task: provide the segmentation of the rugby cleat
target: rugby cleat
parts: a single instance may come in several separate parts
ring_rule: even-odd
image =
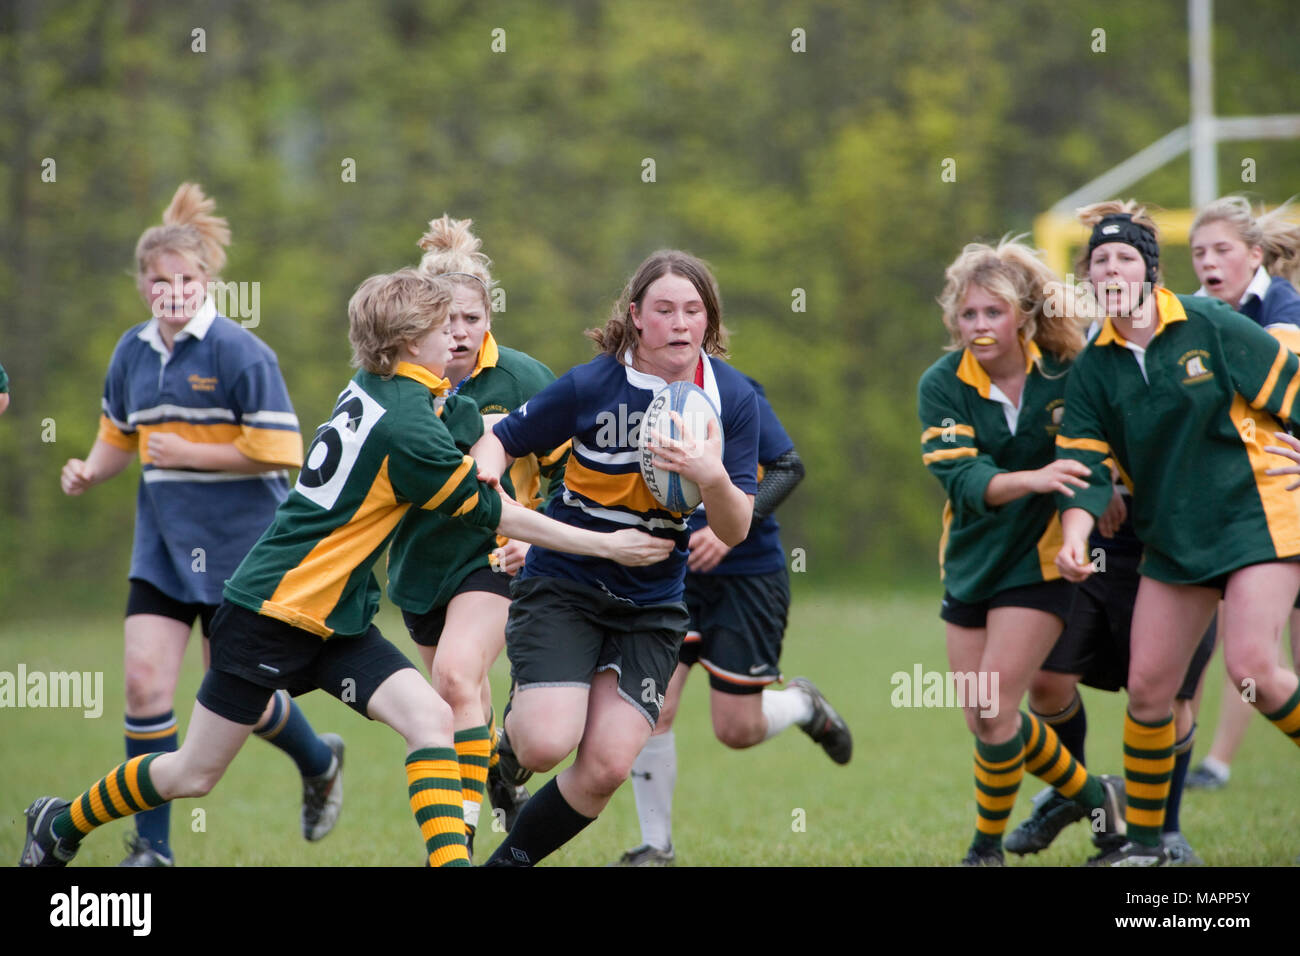
[[[301,819],[302,831],[305,839],[312,842],[322,839],[333,829],[340,815],[343,797],[342,769],[344,754],[344,742],[338,734],[326,733],[319,736],[334,754],[330,768],[326,773],[316,777],[303,777],[303,789]]]
[[[992,847],[978,848],[973,844],[959,865],[965,867],[1001,867],[1005,865],[1003,853],[1000,848]]]
[[[1032,814],[1005,838],[1004,846],[1007,851],[1018,855],[1033,854],[1046,849],[1067,826],[1087,817],[1087,809],[1050,788],[1035,796]]]
[[[1162,845],[1153,847],[1133,842],[1125,842],[1116,848],[1098,854],[1087,861],[1087,866],[1138,867],[1164,866],[1170,863],[1169,851]]]
[[[1168,856],[1167,866],[1205,866],[1205,862],[1195,851],[1180,831],[1162,833],[1162,842]]]
[[[1188,774],[1185,781],[1185,789],[1216,790],[1222,789],[1228,785],[1228,777],[1223,776],[1208,768],[1205,764],[1201,763],[1191,770]]]
[[[811,681],[803,677],[795,677],[789,681],[788,686],[801,688],[810,698],[813,710],[813,717],[800,727],[811,739],[820,745],[835,763],[845,765],[849,763],[852,755],[852,739],[850,731],[846,723]]]
[[[607,865],[618,867],[663,867],[675,865],[675,854],[671,845],[666,849],[661,849],[648,844],[644,844],[624,853],[619,860]]]
[[[500,771],[500,761],[497,765],[489,768],[486,787],[488,798],[494,810],[500,810],[503,814],[503,823],[506,833],[512,829],[524,805],[530,798],[530,792],[522,785],[512,785],[506,781]]]
[[[19,867],[63,867],[73,859],[79,846],[67,840],[56,837],[53,831],[53,820],[65,809],[71,805],[70,801],[51,796],[37,798],[26,810],[26,837],[19,863]]]
[[[129,852],[127,857],[117,865],[121,867],[173,867],[175,858],[166,855],[155,849],[148,840],[142,837],[137,833],[131,833],[126,840],[126,845]]]

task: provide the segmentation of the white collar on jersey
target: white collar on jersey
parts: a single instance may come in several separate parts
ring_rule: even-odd
[[[1261,265],[1257,269],[1251,281],[1246,288],[1237,306],[1239,308],[1247,303],[1252,295],[1263,301],[1272,284],[1272,278],[1266,269]],[[1202,285],[1194,294],[1198,296],[1205,296],[1209,294]]]
[[[632,365],[633,353],[631,347],[624,353],[622,362],[629,384],[637,388],[646,389],[656,393],[667,386],[667,382],[658,376],[636,370]],[[715,408],[721,411],[722,407],[719,389],[710,357],[704,353],[700,353],[703,360],[703,390],[713,403]]]
[[[217,312],[214,301],[209,295],[196,313],[181,330],[176,333],[175,340],[185,336],[203,340],[214,322]],[[138,333],[138,338],[148,343],[161,354],[168,354],[168,350],[163,342],[158,326],[159,320],[154,316]]]

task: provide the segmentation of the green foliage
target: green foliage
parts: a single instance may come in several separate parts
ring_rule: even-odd
[[[687,247],[715,264],[726,302],[734,362],[762,380],[810,469],[804,486],[781,511],[788,545],[807,548],[811,575],[932,573],[941,492],[923,473],[916,443],[915,382],[945,344],[935,302],[944,267],[967,241],[1029,230],[1036,212],[1187,120],[1184,7],[1105,0],[1080,7],[1028,0],[987,6],[957,0],[711,4],[558,2],[260,4],[251,0],[205,6],[21,1],[0,12],[0,153],[0,360],[12,376],[13,408],[0,422],[0,540],[23,551],[0,579],[0,603],[15,614],[37,611],[76,583],[79,601],[119,602],[130,537],[133,471],[75,501],[57,492],[58,471],[68,457],[83,457],[93,440],[102,375],[116,339],[146,316],[130,280],[133,245],[183,179],[201,181],[233,224],[228,280],[261,283],[261,337],[277,351],[305,431],[310,434],[349,375],[345,303],[365,276],[415,261],[423,223],[445,212],[474,219],[509,303],[494,321],[501,340],[563,370],[591,355],[580,331],[602,322],[632,267],[657,246]],[[1291,111],[1288,5],[1262,2],[1216,13],[1216,103],[1225,116]],[[1221,146],[1221,188],[1238,188],[1242,156],[1258,160],[1257,198],[1277,202],[1297,191],[1300,152],[1293,141]],[[1167,208],[1186,205],[1186,163],[1157,172],[1130,192]],[[57,161],[57,182],[41,181],[43,158]],[[1106,53],[1090,50],[1095,28],[1106,29]],[[44,419],[57,422],[57,442],[41,441]],[[793,289],[805,290],[807,311],[792,312]],[[807,53],[793,52],[793,30],[804,30]],[[944,159],[955,160],[956,182],[940,178]],[[205,52],[192,52],[193,30],[204,29]],[[655,160],[655,182],[641,179],[645,159]],[[343,161],[355,161],[356,182],[343,181]],[[1168,272],[1186,290],[1186,263]],[[505,52],[493,52],[494,30],[504,30]]]

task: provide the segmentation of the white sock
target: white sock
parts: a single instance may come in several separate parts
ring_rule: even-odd
[[[1230,776],[1230,766],[1211,756],[1207,756],[1201,761],[1204,768],[1212,773],[1221,780],[1226,782]]]
[[[671,826],[672,800],[677,772],[674,733],[670,730],[663,734],[651,736],[638,756],[632,768],[632,782],[643,843],[665,850],[671,847]]]
[[[482,803],[481,801],[472,802],[470,801],[463,801],[463,816],[465,824],[476,829],[478,825]]]
[[[792,687],[782,690],[763,690],[762,695],[762,711],[767,723],[767,728],[764,740],[770,739],[793,724],[805,724],[813,718],[813,707],[811,698],[799,687]]]

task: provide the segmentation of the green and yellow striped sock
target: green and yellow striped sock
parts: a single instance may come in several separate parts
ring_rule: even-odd
[[[430,866],[469,866],[462,809],[462,785],[456,753],[453,748],[436,747],[416,750],[406,757],[406,769],[410,806],[425,842]]]
[[[1025,769],[1056,789],[1061,795],[1088,809],[1102,807],[1105,797],[1100,781],[1086,770],[1063,744],[1051,726],[1034,715],[1021,712],[1021,736],[1024,746]]]
[[[1018,735],[1000,744],[988,744],[976,739],[974,767],[977,820],[974,848],[1000,847],[1002,838],[1023,777],[1022,743]]]
[[[1126,817],[1128,837],[1131,841],[1149,846],[1160,846],[1165,808],[1175,763],[1174,752],[1176,737],[1172,713],[1158,723],[1149,724],[1139,721],[1126,711],[1124,738],[1124,761],[1127,801]]]
[[[486,785],[491,746],[488,728],[484,725],[454,732],[454,746],[458,761],[462,792],[464,822],[467,828],[477,827]]]
[[[78,842],[94,829],[113,820],[158,807],[168,802],[159,796],[150,779],[149,766],[161,753],[154,753],[132,758],[117,767],[82,794],[55,818],[52,825],[55,835],[60,838]]]
[[[1281,708],[1265,716],[1298,745],[1300,745],[1300,686]]]

